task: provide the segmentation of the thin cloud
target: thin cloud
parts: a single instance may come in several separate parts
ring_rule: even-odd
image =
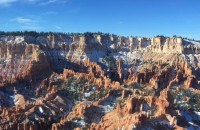
[[[56,25],[54,25],[54,29],[55,28],[59,30],[61,30],[61,27]]]
[[[12,19],[9,21],[13,23],[16,22],[19,27],[26,30],[39,30],[43,28],[39,26],[37,21],[30,18],[21,17],[17,17]]]
[[[20,0],[0,0],[0,6],[7,6],[11,5],[11,4],[19,1]]]
[[[21,17],[17,17],[10,20],[12,22],[25,23],[23,24],[28,23],[33,23],[34,21],[32,19],[28,18]]]
[[[56,2],[58,0],[48,0],[50,1],[40,3],[39,5],[46,5],[51,4]]]
[[[33,4],[43,6],[51,4],[64,4],[68,2],[70,0],[0,0],[0,7],[9,7],[13,5],[14,3],[17,4]]]
[[[23,3],[25,4],[32,3],[36,3],[41,1],[43,0],[0,0],[0,6],[3,7],[9,7],[13,5],[14,4],[18,4],[21,3],[19,4]]]
[[[48,0],[47,2],[43,2],[39,4],[39,5],[43,6],[56,3],[60,4],[63,3],[61,4],[66,3],[70,0]]]

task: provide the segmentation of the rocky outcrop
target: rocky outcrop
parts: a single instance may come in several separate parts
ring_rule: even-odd
[[[15,97],[14,102],[16,106],[14,106],[8,109],[3,108],[1,111],[0,119],[2,124],[0,128],[5,130],[10,129],[15,129],[19,130],[24,129],[32,130],[33,129],[37,130],[44,129],[48,129],[51,122],[52,122],[52,118],[56,118],[60,117],[65,113],[69,113],[70,108],[71,110],[72,105],[71,101],[62,99],[61,97],[56,94],[57,93],[55,89],[57,88],[53,87],[52,88],[46,96],[42,98],[36,99],[35,101],[31,101],[29,100],[25,101],[23,96],[18,94]]]
[[[161,36],[152,38],[136,37],[125,37],[103,34],[94,34],[90,33],[82,34],[54,34],[49,33],[44,35],[24,36],[0,36],[0,85],[1,89],[0,96],[0,129],[10,130],[15,129],[19,130],[24,129],[31,130],[50,129],[54,130],[75,129],[92,129],[97,130],[112,129],[141,129],[145,128],[156,129],[168,129],[196,127],[198,119],[191,115],[198,111],[198,103],[200,83],[200,68],[199,42],[190,41],[182,38],[172,37],[170,38]],[[188,116],[192,117],[193,125],[187,119]],[[191,102],[196,104],[191,107]]]
[[[49,64],[46,57],[44,52],[41,50],[40,50],[39,46],[31,44],[23,43],[10,43],[4,44],[6,43],[0,43],[0,61],[1,59],[0,68],[0,86],[2,87],[10,83],[15,83],[21,80],[28,79],[26,80],[31,80],[35,77],[33,76],[38,76],[38,73],[42,74],[40,76],[40,77],[46,73],[44,72],[46,72],[50,71]],[[43,71],[43,73],[39,73],[42,71]]]
[[[160,37],[156,37],[152,39],[151,48],[152,51],[154,52],[161,53],[159,52],[168,53],[182,53],[184,52],[183,45],[183,39],[181,38],[170,38]]]

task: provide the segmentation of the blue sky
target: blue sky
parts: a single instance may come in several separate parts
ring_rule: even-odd
[[[88,31],[95,32],[99,31],[107,33],[107,32],[125,36],[144,36],[151,37],[157,35],[162,35],[171,36],[175,35],[192,38],[200,40],[200,0],[0,0],[0,30],[5,31],[31,30],[38,31],[72,32],[84,32]]]

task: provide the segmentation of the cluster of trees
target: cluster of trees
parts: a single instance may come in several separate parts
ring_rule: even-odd
[[[155,36],[158,37],[165,37],[170,38],[168,36],[160,35]],[[174,35],[171,37],[178,38],[183,38],[180,36]]]
[[[168,36],[160,35],[155,36],[158,37],[162,37],[163,38]]]
[[[32,36],[36,37],[41,36],[56,35],[61,35],[76,36],[90,36],[99,35],[112,36],[116,36],[118,35],[108,33],[98,32],[93,32],[77,33],[71,33],[67,32],[69,33],[61,32],[44,32],[28,31],[16,31],[10,32],[0,31],[0,36],[6,36],[4,35],[9,36]]]
[[[170,37],[162,35],[158,35],[155,37],[160,37],[164,38],[164,37],[168,38]],[[173,35],[174,38],[183,38],[181,36]]]
[[[181,36],[173,35],[173,37],[178,38],[183,38]]]
[[[43,32],[29,31],[20,31],[8,32],[0,31],[0,36],[5,36],[3,35],[10,36],[35,36],[35,37],[39,36],[43,36],[51,34],[55,34],[52,32]]]
[[[112,55],[106,55],[102,60],[102,61],[109,69],[113,69],[113,70],[117,69],[116,60]]]
[[[61,35],[65,36],[63,35],[74,36],[92,36],[96,35],[111,36],[117,37],[117,35],[108,33],[98,32],[88,32],[80,33],[66,32],[68,33],[62,32],[44,32],[28,31],[12,31],[10,32],[0,31],[0,36],[5,36],[3,35],[10,36],[32,36],[36,37],[41,36],[56,35]],[[194,38],[192,39],[185,37],[183,37],[183,39],[189,40],[193,41],[200,42],[200,40],[194,40]],[[160,35],[155,36],[158,37],[166,37],[168,36]],[[182,38],[181,36],[173,35],[173,37],[175,37]]]
[[[103,88],[98,91],[98,93],[95,91],[97,90],[99,86],[89,83],[89,81],[87,79],[83,78],[76,78],[72,75],[65,81],[61,81],[63,82],[58,85],[58,90],[59,94],[63,95],[68,97],[75,102],[78,101],[83,101],[81,100],[86,99],[90,101],[96,101],[101,98],[106,96],[108,94],[108,90]],[[85,93],[83,92],[83,88],[87,90],[84,91],[88,93],[93,91],[95,93],[91,93],[89,96],[85,96]]]
[[[98,35],[111,36],[116,36],[118,35],[108,33],[98,32],[86,32],[82,33],[70,33],[68,34],[73,35],[78,36],[76,35],[81,36],[91,36]]]
[[[5,61],[0,59],[0,64],[4,64]]]
[[[200,40],[195,40],[193,37],[192,39],[190,38],[180,36],[174,35],[172,36],[175,38],[181,38],[192,41],[200,42]],[[169,38],[166,36],[162,35],[158,35],[155,37],[162,37],[162,38],[166,37]]]
[[[183,37],[175,35],[172,36],[175,37],[182,38],[186,40],[193,41],[200,42],[200,40],[196,40],[193,38]]]
[[[190,39],[192,38],[183,37],[185,38],[182,38],[190,41],[200,42],[200,40],[195,40],[194,38]]]
[[[174,104],[175,106],[176,107],[180,109],[185,110],[192,109],[196,111],[200,111],[200,95],[196,93],[195,93],[189,89],[187,89],[181,88],[181,89],[174,92],[173,95],[173,96],[175,100]],[[190,98],[189,99],[186,103],[186,98]]]

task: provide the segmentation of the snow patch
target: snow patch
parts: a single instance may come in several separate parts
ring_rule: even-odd
[[[39,110],[42,114],[43,112],[44,114],[44,112],[41,106],[40,105]]]

